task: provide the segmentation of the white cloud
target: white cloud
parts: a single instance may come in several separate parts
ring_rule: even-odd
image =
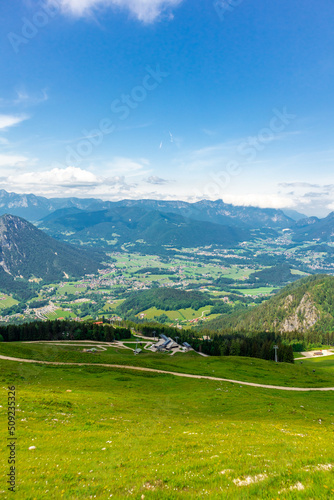
[[[118,198],[127,195],[130,190],[135,197],[137,193],[137,184],[129,184],[126,180],[124,176],[104,177],[95,175],[93,172],[76,167],[72,167],[62,168],[56,167],[48,170],[40,171],[33,171],[11,174],[0,178],[0,185],[4,189],[21,193],[32,192],[49,197],[68,197],[72,196],[85,197],[101,197],[105,199],[111,199]]]
[[[279,186],[283,188],[304,188],[308,189],[313,188],[323,188],[323,186],[319,184],[313,184],[305,182],[291,182],[287,183],[280,183]]]
[[[169,184],[171,181],[161,178],[157,176],[150,176],[146,181],[147,183],[154,184],[158,185]]]
[[[272,194],[265,195],[263,194],[258,194],[236,195],[224,194],[224,202],[229,203],[240,206],[253,206],[263,208],[273,208],[277,209],[284,208],[294,208],[296,205],[294,200],[288,197]]]
[[[29,159],[24,156],[20,155],[4,154],[0,154],[0,167],[14,167],[19,166],[23,163],[26,163]]]
[[[13,192],[22,193],[33,192],[34,194],[49,197],[70,197],[74,196],[79,198],[88,197],[101,198],[106,200],[135,199],[149,198],[150,199],[177,199],[181,197],[176,192],[171,195],[168,191],[167,187],[163,184],[159,187],[159,191],[153,191],[151,186],[147,184],[147,172],[144,172],[144,178],[133,183],[132,179],[137,173],[127,175],[97,176],[94,172],[76,167],[60,167],[59,165],[47,170],[39,171],[30,170],[26,172],[16,170],[14,174],[9,170],[0,172],[0,188]]]
[[[102,180],[89,171],[74,167],[68,167],[64,169],[58,168],[40,172],[29,172],[9,177],[8,181],[14,184],[18,184],[26,186],[50,186],[68,187],[89,186],[94,186],[100,184]]]
[[[71,13],[77,16],[89,15],[92,11],[98,7],[116,7],[130,11],[138,20],[149,23],[154,21],[167,9],[171,7],[176,6],[182,2],[182,0],[58,0],[63,10]],[[50,4],[55,0],[49,0]]]
[[[0,187],[10,191],[21,193],[31,192],[48,197],[68,197],[75,196],[80,198],[85,197],[101,198],[105,200],[136,199],[149,199],[182,200],[193,202],[203,199],[216,199],[221,198],[227,203],[242,206],[255,206],[263,208],[293,208],[308,214],[325,216],[329,211],[334,209],[333,197],[328,196],[324,199],[309,199],[289,193],[276,192],[271,190],[258,192],[256,188],[242,190],[237,187],[217,193],[201,192],[196,186],[196,180],[187,177],[179,182],[172,181],[168,182],[157,176],[141,175],[142,170],[127,174],[109,175],[105,172],[101,175],[96,174],[93,169],[87,170],[76,167],[57,167],[42,171],[33,171],[32,167],[27,171],[23,171],[16,168],[14,172],[12,167],[2,170],[0,180]],[[12,158],[13,167],[22,167],[18,164],[28,159],[23,157]],[[3,158],[0,155],[0,166]],[[10,165],[7,158],[7,167]],[[173,189],[170,188],[173,182]],[[132,179],[138,175],[135,180]]]
[[[28,117],[24,115],[19,116],[9,115],[0,114],[0,129],[6,129],[13,126],[18,124],[27,119]]]

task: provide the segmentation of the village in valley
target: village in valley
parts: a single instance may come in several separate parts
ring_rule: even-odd
[[[85,275],[81,278],[70,279],[67,275],[62,282],[45,284],[38,279],[39,289],[35,297],[22,303],[13,296],[2,294],[0,298],[0,322],[18,322],[34,320],[72,319],[79,321],[90,319],[94,320],[102,316],[110,321],[120,321],[126,318],[118,312],[118,308],[131,293],[158,288],[171,288],[188,291],[195,290],[232,307],[246,304],[250,306],[258,304],[269,298],[287,283],[260,277],[252,280],[252,275],[277,265],[283,265],[290,270],[291,277],[300,278],[310,274],[323,272],[329,274],[334,272],[334,265],[326,252],[319,251],[315,242],[299,244],[293,244],[287,233],[282,232],[279,237],[244,243],[233,249],[225,249],[214,245],[205,247],[177,249],[165,246],[161,255],[146,255],[133,251],[131,246],[124,245],[121,251],[107,252],[105,263],[98,274]],[[151,307],[135,313],[138,320],[147,321],[157,321],[181,328],[188,328],[216,317],[219,313],[209,303],[197,310],[176,308],[168,311]]]

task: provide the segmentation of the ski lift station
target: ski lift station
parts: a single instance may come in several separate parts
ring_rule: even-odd
[[[170,350],[174,349],[179,347],[179,345],[172,339],[162,334],[160,336],[160,340],[153,346],[157,351]]]

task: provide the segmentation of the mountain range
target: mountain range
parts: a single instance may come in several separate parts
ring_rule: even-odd
[[[306,241],[316,240],[322,242],[334,242],[334,212],[331,212],[326,218],[320,219],[316,217],[312,217],[304,219],[297,221],[293,229],[293,240],[297,242]]]
[[[9,193],[4,190],[0,190],[0,216],[6,214],[16,215],[30,221],[36,221],[44,217],[52,212],[61,208],[70,207],[76,207],[82,209],[94,208],[96,202],[102,200],[71,198],[53,198],[49,199],[41,196],[37,196],[33,194],[25,194]]]
[[[176,247],[192,247],[216,244],[226,248],[232,247],[243,241],[253,239],[250,229],[203,221],[195,220],[176,213],[166,213],[156,210],[152,210],[139,206],[114,206],[113,209],[96,211],[84,211],[72,208],[58,210],[40,221],[39,227],[55,237],[61,239],[75,243],[88,242],[101,246],[107,246],[111,240],[118,244],[141,242],[150,245],[170,245]]]
[[[4,190],[0,190],[0,215],[8,213],[22,217],[30,221],[35,222],[60,209],[78,209],[88,211],[113,210],[120,207],[135,208],[140,208],[147,211],[156,211],[164,213],[174,213],[195,220],[245,228],[275,228],[280,229],[294,226],[295,220],[303,216],[295,212],[289,217],[282,210],[237,206],[225,203],[221,200],[212,201],[204,200],[194,203],[179,201],[149,200],[123,200],[115,202],[107,201],[91,198],[86,199],[72,198],[47,198],[30,194],[23,194],[9,193]]]
[[[75,216],[83,222],[86,216],[87,222],[86,228],[81,225],[80,231],[91,228],[90,219],[104,218],[103,224],[120,218],[124,221],[128,215],[134,221],[133,214],[138,214],[139,219],[150,212],[154,215],[151,220],[156,220],[158,214],[175,214],[181,218],[175,218],[171,224],[186,224],[195,221],[246,230],[280,230],[285,229],[291,232],[293,241],[298,242],[315,240],[321,242],[334,242],[334,211],[322,219],[315,217],[307,217],[293,210],[283,210],[226,204],[221,200],[212,201],[208,200],[203,200],[193,203],[182,201],[148,200],[123,200],[114,202],[91,198],[47,198],[30,194],[9,193],[4,190],[0,190],[0,215],[7,213],[25,218],[31,222],[42,221],[42,225],[53,234],[55,227],[55,218],[59,219],[56,224],[59,231],[62,224],[69,225],[69,216]],[[111,227],[107,228],[103,226],[102,231],[110,234]],[[99,216],[89,216],[89,212],[100,212]],[[202,235],[204,226],[198,225],[198,230]],[[173,235],[170,239],[166,236],[166,241],[173,242]],[[55,217],[47,218],[56,211]],[[236,242],[242,233],[237,233]],[[52,228],[47,226],[52,221]],[[213,232],[215,232],[214,227],[210,227]],[[221,244],[219,237],[217,243]],[[119,214],[124,213],[124,218]],[[150,235],[146,235],[149,240]]]
[[[0,190],[0,215],[6,213],[19,216],[32,221],[49,234],[59,239],[75,243],[83,242],[107,247],[109,241],[120,244],[129,243],[134,244],[139,242],[151,245],[167,245],[189,247],[217,244],[226,247],[234,246],[243,241],[277,236],[277,231],[285,230],[296,243],[313,240],[320,244],[332,242],[334,237],[334,212],[323,219],[312,217],[307,218],[297,212],[289,211],[289,216],[282,210],[237,206],[225,203],[221,200],[212,201],[204,200],[194,203],[182,201],[148,200],[123,200],[115,202],[101,200],[93,198],[55,198],[49,199],[31,194],[16,194]]]

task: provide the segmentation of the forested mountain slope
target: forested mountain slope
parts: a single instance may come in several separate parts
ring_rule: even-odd
[[[47,281],[57,280],[65,277],[80,276],[96,272],[101,264],[102,257],[87,251],[79,249],[58,241],[47,235],[30,223],[18,217],[11,215],[2,215],[0,219],[0,287],[3,292],[17,292],[23,290],[29,279],[41,279]]]
[[[326,275],[313,275],[295,282],[285,287],[276,295],[262,304],[234,314],[223,315],[206,324],[206,327],[214,330],[231,329],[235,331],[245,331],[254,332],[273,331],[285,333],[294,332],[305,333],[309,331],[317,331],[321,333],[333,332],[334,328],[334,277]]]

